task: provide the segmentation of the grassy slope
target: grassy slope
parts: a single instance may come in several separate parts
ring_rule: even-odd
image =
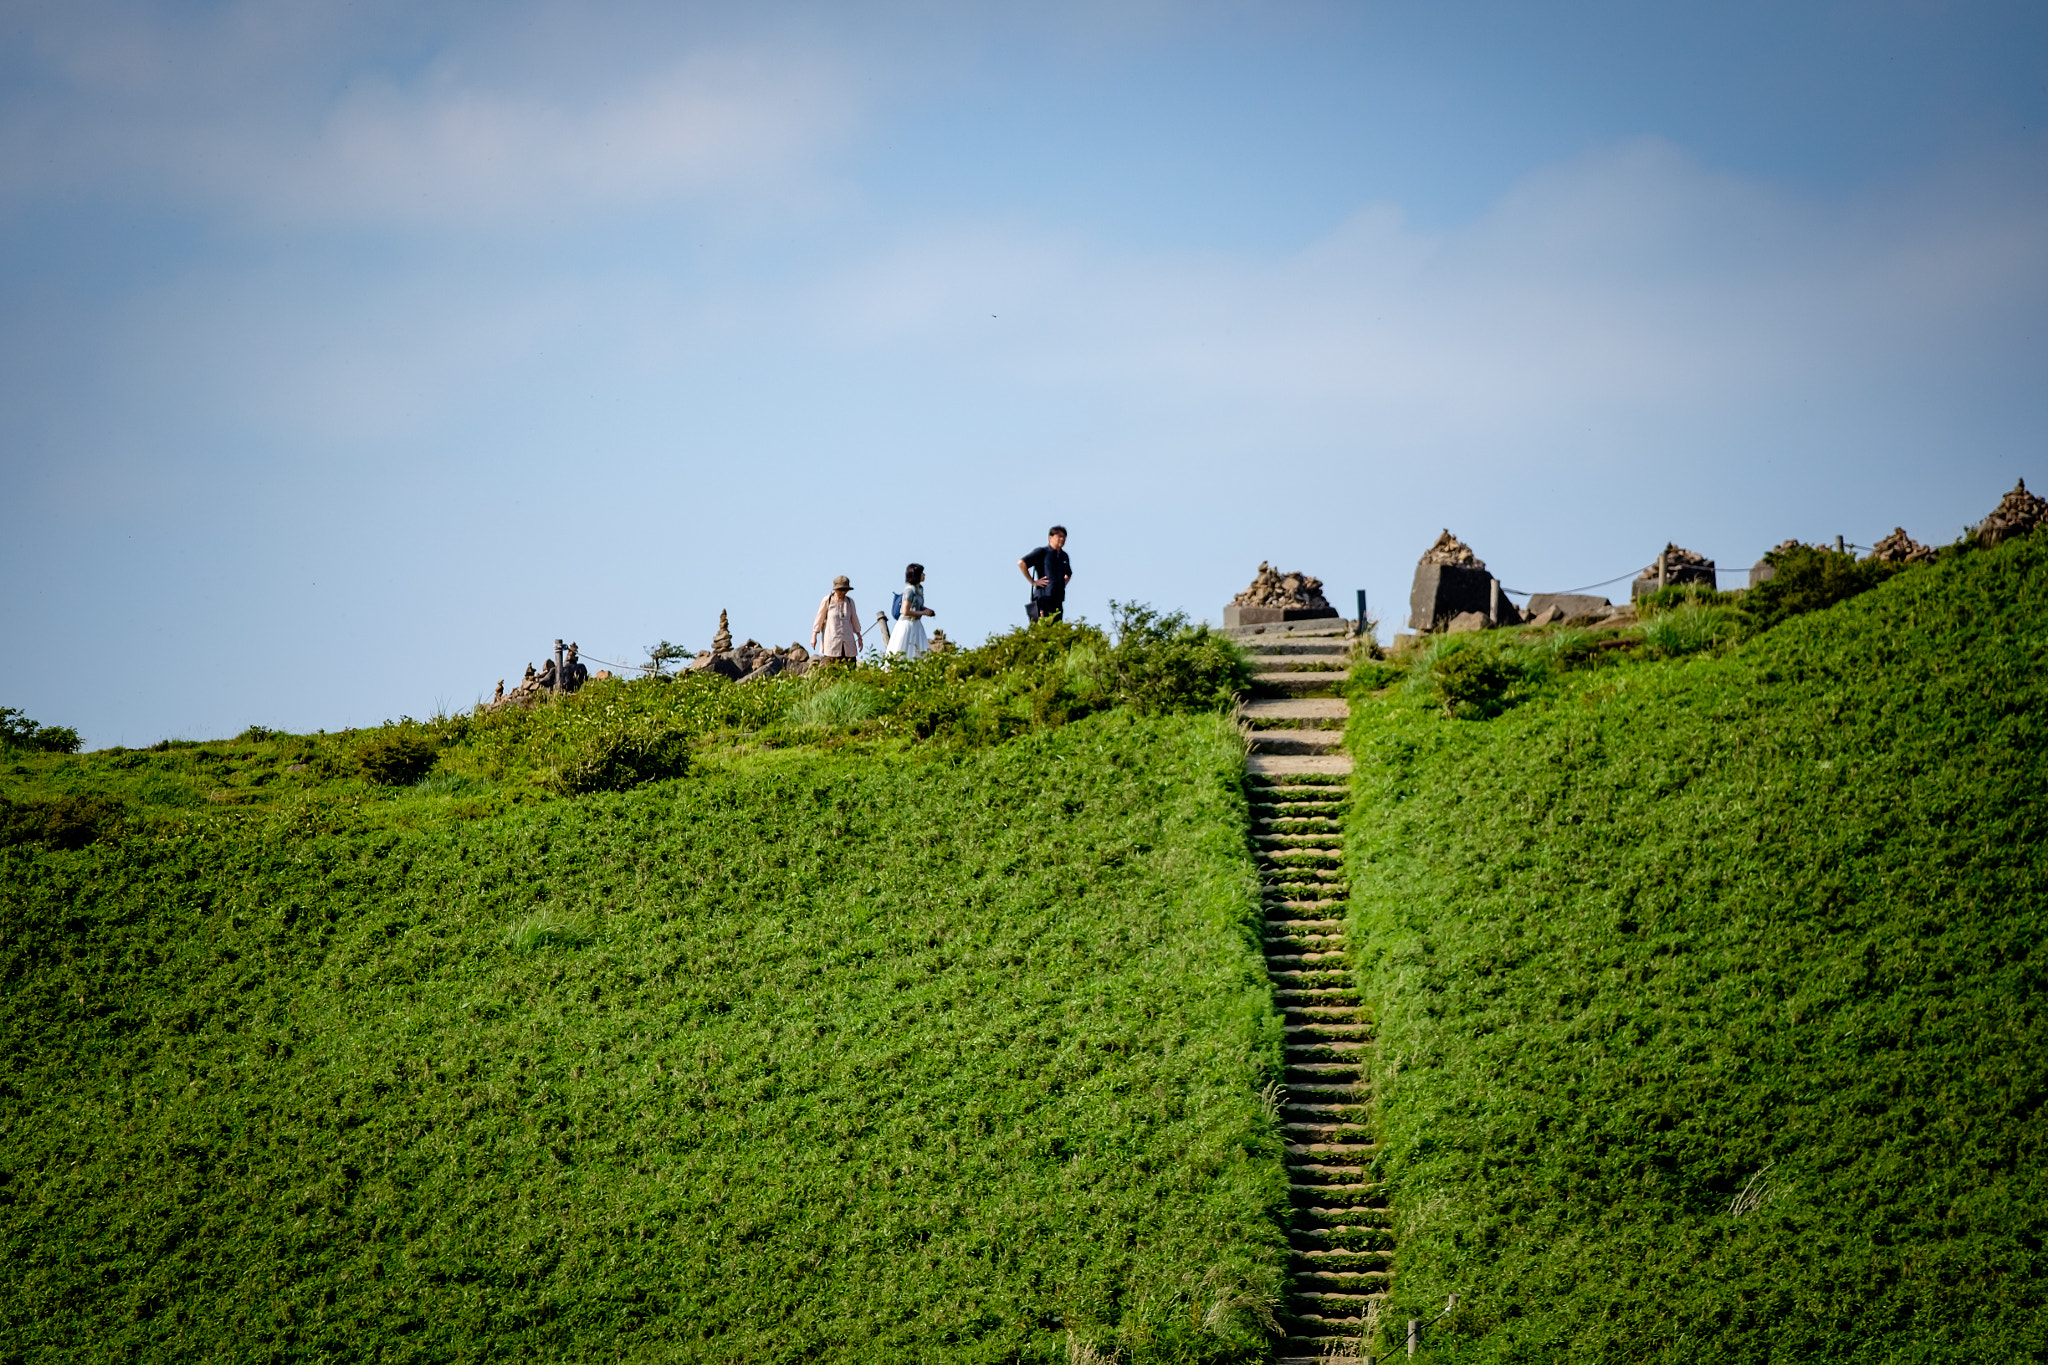
[[[1248,1359],[1264,1339],[1247,1304],[1278,1288],[1285,1186],[1259,1085],[1277,1066],[1278,1039],[1252,931],[1256,881],[1242,842],[1235,733],[1215,718],[1137,721],[1119,712],[978,752],[762,755],[647,788],[405,828],[290,835],[223,825],[62,851],[0,851],[0,1240],[10,1269],[0,1294],[0,1359],[323,1359],[996,1360],[1064,1358],[1067,1328],[1135,1360]]]
[[[1382,1028],[1377,1080],[1401,1245],[1395,1321],[1457,1309],[1426,1337],[1425,1359],[1472,1361],[1993,1361],[2048,1355],[2048,1114],[2048,1020],[2043,933],[2048,917],[2048,535],[1906,574],[1867,596],[1779,627],[1726,657],[1572,674],[1555,694],[1488,722],[1445,721],[1413,698],[1357,708],[1351,740],[1360,759],[1351,829],[1362,979]]]

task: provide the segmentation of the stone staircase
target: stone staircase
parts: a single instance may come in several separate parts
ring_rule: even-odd
[[[1368,1312],[1384,1295],[1393,1270],[1390,1220],[1384,1197],[1367,1170],[1377,1148],[1367,1124],[1365,1058],[1372,1032],[1361,1013],[1344,952],[1344,879],[1341,818],[1351,763],[1340,747],[1349,705],[1334,693],[1346,679],[1353,641],[1348,624],[1331,620],[1245,628],[1229,632],[1254,655],[1258,691],[1239,708],[1253,747],[1246,764],[1253,839],[1263,877],[1266,960],[1285,1028],[1282,1121],[1292,1197],[1290,1288],[1279,1317],[1285,1335],[1277,1359],[1284,1365],[1317,1365],[1360,1358]]]

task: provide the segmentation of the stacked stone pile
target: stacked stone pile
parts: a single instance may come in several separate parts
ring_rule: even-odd
[[[784,647],[766,647],[751,638],[738,646],[733,645],[727,613],[722,610],[711,650],[700,651],[686,667],[685,671],[710,672],[744,683],[773,677],[783,673],[800,674],[809,667],[812,658],[800,642]]]
[[[1980,543],[1988,547],[2031,532],[2048,519],[2048,501],[2028,491],[2022,478],[2011,492],[2007,493],[1993,512],[1974,529]]]
[[[1918,542],[1906,533],[1902,527],[1898,527],[1890,534],[1880,539],[1866,559],[1891,563],[1915,563],[1932,561],[1935,556],[1931,548]]]
[[[1297,572],[1282,573],[1263,561],[1250,586],[1236,595],[1224,609],[1224,626],[1231,629],[1293,621],[1335,618],[1338,614],[1323,595],[1321,579]]]
[[[1485,563],[1478,558],[1474,551],[1446,528],[1418,561],[1419,566],[1428,565],[1445,565],[1482,570],[1486,569]]]
[[[1293,572],[1283,574],[1262,561],[1251,585],[1233,598],[1233,605],[1303,609],[1328,609],[1330,605],[1323,594],[1321,580],[1312,576]]]
[[[1632,597],[1639,597],[1663,587],[1684,584],[1699,584],[1711,589],[1717,586],[1717,574],[1715,562],[1693,551],[1668,543],[1664,551],[1638,574],[1632,586]]]

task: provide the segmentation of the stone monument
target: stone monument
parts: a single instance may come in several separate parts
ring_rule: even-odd
[[[1488,625],[1519,624],[1521,617],[1498,582],[1471,549],[1446,529],[1419,560],[1411,591],[1409,629],[1424,632],[1445,628],[1451,621],[1466,617],[1460,629],[1474,628],[1469,618],[1475,613]]]

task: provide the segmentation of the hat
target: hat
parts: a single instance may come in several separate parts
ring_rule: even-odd
[[[842,574],[835,577],[832,585],[835,590],[845,589],[850,591],[852,585],[848,576]]]

